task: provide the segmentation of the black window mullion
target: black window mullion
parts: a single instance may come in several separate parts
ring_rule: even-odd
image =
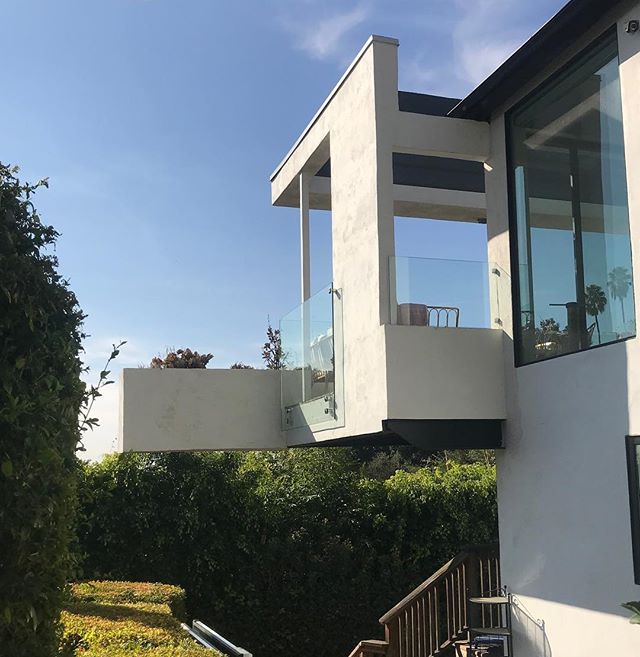
[[[640,451],[640,436],[627,436],[626,440],[627,444],[627,459],[629,490],[632,542],[634,573],[635,583],[640,585],[640,488],[638,451]]]

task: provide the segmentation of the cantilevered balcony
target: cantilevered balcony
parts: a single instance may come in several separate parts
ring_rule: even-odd
[[[316,444],[392,444],[410,442],[431,449],[501,446],[501,422],[505,417],[503,372],[504,324],[510,322],[510,277],[495,263],[433,259],[394,257],[390,258],[389,323],[373,327],[365,340],[351,340],[348,332],[352,324],[342,313],[351,291],[327,287],[284,318],[280,323],[286,367],[282,372],[282,425],[288,445]]]

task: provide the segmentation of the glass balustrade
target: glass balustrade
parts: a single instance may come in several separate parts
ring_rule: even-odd
[[[499,266],[488,262],[406,257],[391,257],[390,262],[390,281],[391,323],[401,325],[414,325],[441,328],[503,328],[510,319],[511,311],[509,276]]]
[[[327,428],[341,425],[343,413],[341,400],[342,382],[342,336],[341,291],[327,286],[288,314],[280,322],[281,339],[284,366],[281,373],[283,426],[284,430],[307,426],[318,428]]]

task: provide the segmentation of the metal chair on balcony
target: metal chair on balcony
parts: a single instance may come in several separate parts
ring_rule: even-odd
[[[432,306],[424,304],[410,303],[402,303],[398,305],[397,318],[398,325],[413,326],[427,326],[439,328],[459,328],[460,309],[458,307],[438,306]]]

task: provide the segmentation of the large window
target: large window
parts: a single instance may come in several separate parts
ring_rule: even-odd
[[[630,501],[634,567],[636,584],[640,584],[640,437],[636,436],[627,436],[627,455]]]
[[[560,74],[543,85],[508,114],[509,167],[514,243],[516,362],[524,364],[613,342],[635,335],[635,318],[617,47],[615,34],[590,49]]]

